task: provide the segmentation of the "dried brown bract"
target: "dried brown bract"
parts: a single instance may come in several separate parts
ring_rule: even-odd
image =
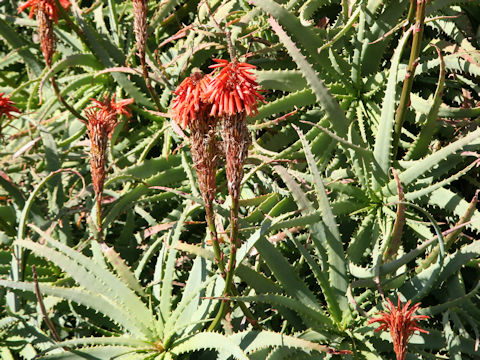
[[[218,162],[218,158],[219,152],[216,131],[217,121],[213,118],[208,117],[201,121],[192,122],[190,127],[191,131],[190,139],[191,141],[191,151],[194,162],[195,169],[197,174],[199,188],[205,203],[207,207],[214,201],[216,190],[216,173]]]
[[[146,42],[147,38],[147,4],[148,0],[132,0],[133,4],[134,20],[134,30],[138,52],[142,65],[146,64],[145,63]]]
[[[251,143],[251,138],[247,127],[245,111],[233,115],[224,117],[222,123],[222,135],[225,155],[227,164],[226,170],[228,186],[228,191],[234,200],[238,200],[240,197],[240,186],[243,178],[244,172],[243,166],[248,154],[248,148]]]
[[[209,75],[203,75],[200,71],[195,71],[181,83],[175,92],[177,96],[173,101],[172,110],[173,116],[176,122],[185,127],[188,126],[191,132],[190,138],[191,144],[191,151],[198,180],[199,188],[207,208],[207,212],[211,210],[211,204],[215,198],[216,188],[216,173],[218,162],[219,147],[216,133],[217,119],[209,115],[211,106],[204,101],[204,92],[207,85],[212,79]]]
[[[48,14],[47,9],[44,2],[40,2],[38,8],[37,16],[39,37],[40,37],[40,44],[42,53],[44,57],[46,63],[49,68],[52,63],[52,58],[56,48],[56,39],[53,28],[53,21]]]

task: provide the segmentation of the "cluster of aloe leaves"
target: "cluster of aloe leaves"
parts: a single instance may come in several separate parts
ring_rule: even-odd
[[[16,12],[17,3],[9,0],[0,3],[0,91],[9,94],[23,113],[14,120],[2,119],[0,170],[0,358],[5,359],[258,359],[385,359],[394,357],[389,333],[378,334],[366,321],[382,309],[383,297],[423,302],[420,313],[432,317],[420,325],[430,334],[415,334],[409,343],[407,359],[474,359],[479,357],[480,297],[480,214],[477,208],[480,135],[480,4],[465,0],[434,0],[426,6],[425,27],[406,116],[397,146],[394,140],[394,123],[407,68],[413,29],[406,21],[412,1],[341,0],[231,0],[149,2],[147,61],[160,107],[150,98],[136,54],[131,1],[74,1],[55,27],[58,44],[52,68],[45,68],[36,38],[36,21]],[[233,308],[219,332],[205,331],[217,310],[225,283],[215,265],[187,141],[166,116],[175,87],[196,67],[207,71],[213,57],[229,57],[224,30],[228,25],[239,58],[257,66],[255,73],[268,101],[248,123],[253,137],[243,183],[240,220],[242,245],[238,252],[235,279],[240,295],[231,299]],[[105,243],[95,242],[94,195],[90,180],[85,125],[63,107],[48,81],[54,75],[64,99],[80,113],[92,99],[114,92],[118,98],[134,98],[133,118],[121,121],[110,142],[103,225]],[[229,206],[224,169],[218,171],[217,225],[228,234]],[[254,330],[236,304],[246,303],[262,328]],[[352,350],[352,354],[334,355],[332,349]]]

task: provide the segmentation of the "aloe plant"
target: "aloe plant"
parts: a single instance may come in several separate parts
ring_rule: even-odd
[[[418,314],[432,317],[420,325],[430,333],[413,334],[407,347],[407,359],[474,359],[478,354],[480,215],[478,211],[479,82],[480,71],[476,30],[480,23],[475,4],[466,0],[408,1],[230,0],[146,2],[146,35],[138,13],[143,1],[110,1],[102,2],[72,2],[69,8],[58,7],[59,22],[53,25],[57,48],[48,67],[35,37],[38,23],[6,1],[0,5],[0,91],[10,96],[21,113],[12,118],[1,117],[0,222],[0,300],[0,353],[2,358],[31,358],[220,359],[380,359],[394,356],[391,336],[377,333],[368,321],[383,309],[384,299],[421,302]],[[239,228],[235,272],[231,274],[236,291],[225,298],[223,272],[216,268],[210,229],[215,227],[220,252],[228,258],[231,202],[223,164],[219,166],[213,221],[205,226],[205,211],[188,146],[188,135],[169,119],[169,107],[175,87],[197,67],[207,73],[212,58],[228,58],[227,29],[239,60],[258,66],[254,73],[267,99],[247,125],[252,136],[238,202]],[[100,236],[89,166],[86,127],[78,118],[92,98],[101,98],[107,94],[133,99],[131,120],[121,115],[109,143]],[[215,333],[206,330],[217,313],[225,315]],[[257,330],[244,316],[245,307],[258,324]],[[217,311],[224,300],[230,301],[230,311]],[[423,29],[422,37],[414,25],[416,13]]]

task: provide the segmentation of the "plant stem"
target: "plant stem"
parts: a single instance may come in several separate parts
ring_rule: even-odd
[[[406,26],[410,26],[412,23],[415,16],[416,2],[416,0],[410,0],[410,5],[407,17],[407,21]]]
[[[142,58],[141,56],[141,64],[143,73],[143,77],[146,84],[147,89],[149,93],[153,99],[158,110],[159,111],[161,112],[162,110],[158,95],[155,90],[154,87],[152,87],[150,79],[148,74],[148,70],[146,62],[144,57]]]
[[[395,128],[392,146],[393,150],[393,158],[396,158],[401,132],[408,108],[410,105],[410,95],[413,83],[414,75],[418,62],[419,55],[420,53],[424,27],[426,0],[417,0],[416,13],[416,20],[411,52],[403,86],[399,105],[396,112],[395,121]]]
[[[224,296],[229,296],[231,291],[231,287],[233,280],[233,275],[235,268],[236,258],[236,254],[238,242],[238,219],[239,201],[238,197],[236,198],[232,198],[231,216],[230,229],[230,245],[231,251],[230,253],[228,266],[226,270],[225,283]],[[223,299],[218,312],[215,318],[209,326],[208,331],[213,331],[216,329],[220,322],[227,312],[229,304],[227,300]]]
[[[99,238],[102,236],[100,235],[102,230],[101,227],[101,205],[102,200],[101,198],[101,194],[97,194],[96,199],[97,209],[96,214],[96,218],[97,226],[99,234]],[[102,240],[100,239],[99,239],[99,241]]]
[[[34,264],[32,267],[32,272],[34,281],[35,291],[36,296],[42,315],[46,324],[50,331],[53,338],[56,342],[60,342],[61,340],[55,327],[53,323],[48,316],[47,313],[43,300],[43,298],[40,292],[38,281],[36,268]]]
[[[205,205],[207,223],[211,234],[212,244],[217,265],[222,274],[224,278],[226,277],[225,266],[223,259],[223,254],[221,250],[219,245],[218,236],[214,220],[212,204],[210,203]],[[252,325],[255,328],[261,328],[258,323],[253,314],[243,302],[239,302],[239,306],[247,319]],[[240,295],[238,290],[232,280],[231,283],[231,291],[232,295],[236,296]],[[224,309],[220,309],[223,313]]]
[[[212,208],[212,202],[205,204],[206,218],[207,222],[210,232],[215,258],[219,269],[225,278],[225,268],[223,260],[223,253],[222,253],[219,245],[218,236],[214,220],[214,216]]]
[[[65,108],[77,118],[85,122],[87,122],[87,121],[79,112],[66,102],[66,101],[61,94],[59,90],[58,86],[56,82],[55,77],[53,77],[49,80],[51,80],[51,84],[53,88],[55,93],[59,100],[65,107]]]

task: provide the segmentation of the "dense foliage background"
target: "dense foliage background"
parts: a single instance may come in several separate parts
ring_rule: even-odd
[[[369,0],[316,0],[148,1],[146,59],[142,65],[134,32],[132,1],[73,1],[65,11],[57,1],[58,23],[52,22],[57,45],[49,67],[40,46],[37,17],[17,12],[18,2],[0,1],[0,90],[22,111],[12,118],[0,113],[0,358],[5,359],[113,359],[390,359],[395,357],[389,332],[374,333],[378,325],[367,322],[385,308],[385,299],[422,302],[418,314],[431,316],[417,324],[430,333],[414,333],[408,346],[407,359],[479,359],[480,317],[480,214],[477,209],[480,167],[480,3],[476,0],[391,1]],[[227,29],[240,60],[258,66],[254,72],[267,100],[247,122],[252,138],[245,167],[240,204],[240,240],[234,282],[239,293],[231,298],[231,310],[215,333],[207,331],[223,293],[224,281],[216,267],[189,146],[189,129],[181,129],[168,116],[175,89],[196,67],[208,73],[213,58],[229,59]],[[121,115],[109,144],[100,235],[89,161],[90,143],[84,123],[79,120],[92,99],[114,94],[117,100],[133,98],[132,117]],[[230,200],[223,162],[217,172],[216,224],[225,258],[229,257]],[[259,325],[248,323],[239,304],[244,302]],[[425,30],[417,31],[420,19]]]

